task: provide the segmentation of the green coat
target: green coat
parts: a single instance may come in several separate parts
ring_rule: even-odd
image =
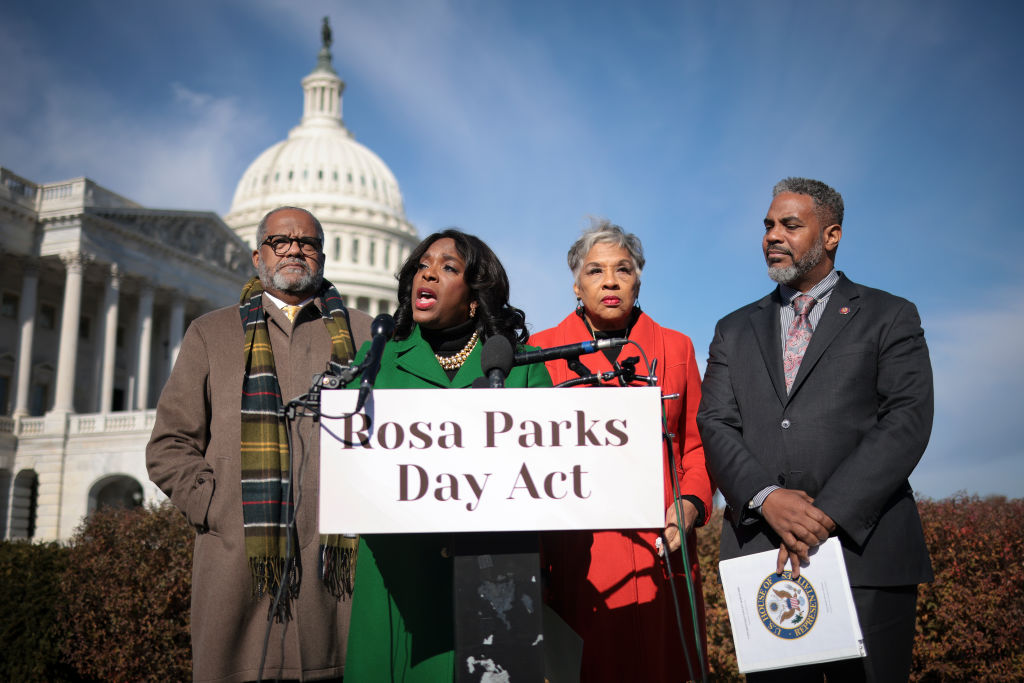
[[[421,683],[446,683],[454,678],[452,564],[447,549],[450,545],[450,534],[390,534],[386,535],[365,535],[360,538],[345,675],[346,683],[382,682]],[[409,338],[386,344],[375,388],[467,388],[483,373],[480,365],[482,344],[478,344],[451,382],[415,326]],[[549,387],[552,381],[542,363],[512,369],[505,383],[511,387]],[[369,346],[368,342],[358,351],[357,360],[364,358]]]

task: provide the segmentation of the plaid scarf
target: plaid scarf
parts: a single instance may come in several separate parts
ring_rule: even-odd
[[[263,288],[259,278],[253,277],[241,291],[239,311],[245,334],[245,372],[242,383],[241,408],[241,483],[245,546],[252,579],[252,595],[257,598],[277,592],[282,582],[287,583],[284,597],[274,614],[276,620],[290,619],[290,603],[299,593],[301,568],[298,562],[298,540],[293,530],[290,537],[292,556],[286,566],[285,561],[293,504],[286,420],[282,413],[283,404],[262,300]],[[319,574],[329,591],[337,598],[351,594],[357,539],[331,535],[320,535]],[[354,357],[354,346],[350,331],[347,311],[336,289],[325,280],[316,296],[322,300],[323,321],[332,339],[332,363],[341,363]]]

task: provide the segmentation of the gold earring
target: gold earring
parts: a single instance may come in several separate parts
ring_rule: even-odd
[[[472,302],[470,305],[469,317],[474,319],[476,312],[477,306],[477,302]]]

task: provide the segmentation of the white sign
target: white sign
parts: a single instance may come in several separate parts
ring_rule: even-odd
[[[356,390],[322,391],[322,415],[321,427],[320,528],[321,533],[390,533],[635,528],[663,528],[665,516],[660,391],[656,386],[639,388],[505,389],[442,390],[438,389],[375,390],[364,413],[341,418],[355,407]]]
[[[775,573],[778,550],[773,550],[720,562],[719,567],[736,649],[739,671],[743,673],[804,665],[865,656],[863,641],[839,540],[833,537],[812,551],[809,565],[800,569],[800,576],[794,580],[788,570],[781,575]]]

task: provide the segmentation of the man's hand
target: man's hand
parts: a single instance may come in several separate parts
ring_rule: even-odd
[[[681,548],[682,537],[679,532],[676,514],[676,506],[673,502],[666,511],[666,523],[664,535],[668,544],[669,553]],[[682,499],[679,503],[683,512],[685,527],[685,533],[691,531],[697,518],[698,512],[695,506],[688,500]]]
[[[799,576],[799,567],[801,562],[805,563],[809,561],[809,549],[825,541],[836,528],[835,522],[825,513],[813,505],[813,499],[803,491],[788,489],[777,489],[768,495],[761,506],[761,514],[782,540],[776,569],[781,573],[787,560],[790,561],[794,577]]]
[[[782,574],[788,561],[791,567],[791,577],[795,579],[799,577],[800,571],[800,559],[798,555],[789,551],[784,544],[780,544],[776,570],[776,574]]]

